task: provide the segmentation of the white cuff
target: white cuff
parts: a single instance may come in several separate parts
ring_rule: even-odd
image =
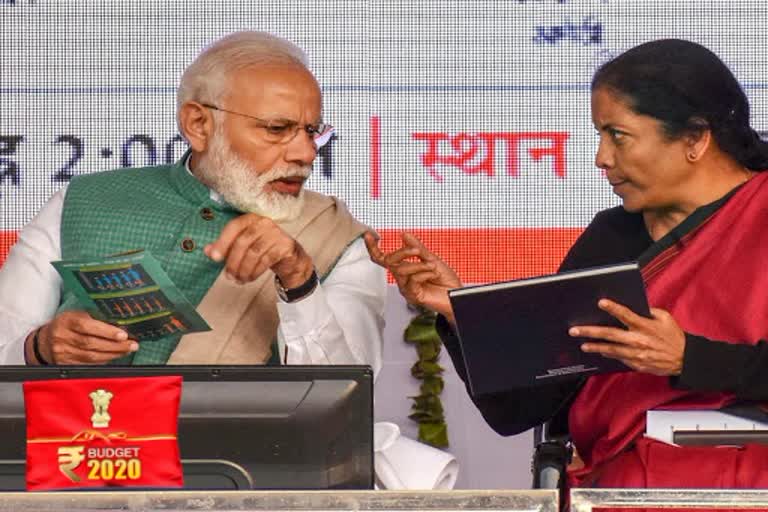
[[[300,337],[305,337],[317,331],[326,325],[332,314],[328,305],[322,284],[319,283],[312,293],[298,301],[290,303],[278,300],[277,306],[281,329],[286,339],[289,340]]]
[[[7,365],[25,365],[27,364],[25,356],[25,344],[28,333],[16,339],[1,348],[0,350],[0,364]]]

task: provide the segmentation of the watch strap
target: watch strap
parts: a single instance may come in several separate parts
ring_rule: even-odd
[[[315,269],[313,269],[312,273],[306,281],[297,287],[288,289],[284,288],[278,276],[275,276],[275,280],[278,294],[282,300],[289,303],[291,302],[295,302],[307,296],[315,289],[319,282],[319,278]]]

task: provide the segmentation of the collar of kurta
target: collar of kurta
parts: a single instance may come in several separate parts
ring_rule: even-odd
[[[170,173],[170,180],[174,187],[181,196],[193,203],[198,204],[204,204],[218,211],[238,212],[238,210],[227,203],[221,197],[217,192],[210,189],[201,182],[194,176],[189,167],[189,160],[191,157],[191,152],[189,149],[180,159],[171,166]]]

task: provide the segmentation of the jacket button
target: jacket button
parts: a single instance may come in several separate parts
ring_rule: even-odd
[[[181,245],[181,249],[185,252],[190,252],[194,250],[196,246],[196,245],[193,239],[189,238],[186,238],[182,240]]]
[[[214,212],[211,208],[207,207],[205,207],[200,210],[200,214],[202,218],[203,219],[207,221],[213,220],[214,218]]]

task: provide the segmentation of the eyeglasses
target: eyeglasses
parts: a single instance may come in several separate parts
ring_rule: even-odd
[[[321,123],[301,125],[295,121],[285,120],[268,120],[218,107],[210,104],[201,103],[202,106],[211,109],[245,117],[258,122],[260,127],[264,129],[264,138],[267,142],[281,144],[285,144],[293,140],[300,129],[305,130],[312,138],[315,144],[318,149],[328,142],[333,135],[333,126],[326,123]]]

